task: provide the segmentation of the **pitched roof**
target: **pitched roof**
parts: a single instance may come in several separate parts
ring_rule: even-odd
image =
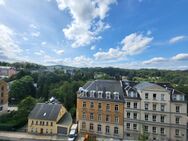
[[[34,119],[47,120],[56,121],[57,118],[60,111],[62,107],[62,105],[60,104],[43,103],[37,103],[36,105],[30,113],[29,116],[30,119]]]

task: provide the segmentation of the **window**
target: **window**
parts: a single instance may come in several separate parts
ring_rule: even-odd
[[[153,100],[156,100],[156,94],[154,92],[153,96]]]
[[[153,127],[152,130],[153,133],[156,133],[156,127]]]
[[[106,99],[111,99],[111,95],[110,94],[112,93],[107,91],[106,94]]]
[[[93,123],[90,123],[90,130],[94,131],[92,130],[94,130],[94,126]]]
[[[161,128],[160,131],[160,133],[164,135],[164,128]]]
[[[119,123],[119,117],[117,116],[115,116],[115,123]]]
[[[108,126],[106,126],[106,134],[109,134],[110,132],[110,127]]]
[[[86,123],[84,122],[82,122],[82,129],[86,129]]]
[[[154,104],[153,105],[153,111],[156,111],[156,106],[158,105]]]
[[[48,122],[46,122],[46,126],[48,126]]]
[[[3,106],[0,106],[0,111],[4,110],[3,109]]]
[[[118,111],[119,107],[118,105],[115,105],[115,111]]]
[[[106,104],[106,111],[110,111],[110,104]]]
[[[98,98],[102,98],[102,94],[103,92],[102,91],[98,91]]]
[[[99,124],[97,128],[97,131],[100,132],[101,132],[101,127],[103,127]]]
[[[137,124],[133,124],[133,129],[136,130],[137,130]]]
[[[102,104],[100,103],[98,103],[98,109],[101,110],[102,108]]]
[[[93,90],[91,91],[90,92],[90,97],[92,98],[96,97],[94,96],[95,92],[94,90]]]
[[[130,112],[127,112],[127,118],[130,118]]]
[[[146,114],[145,115],[145,121],[148,121],[148,116],[150,115]]]
[[[53,126],[53,122],[51,122],[51,126]]]
[[[98,121],[102,121],[102,115],[100,114],[98,114]]]
[[[110,116],[108,115],[106,115],[106,122],[110,122]]]
[[[86,118],[86,113],[84,111],[82,114],[82,119],[85,120]]]
[[[94,102],[90,102],[90,108],[94,108]]]
[[[116,134],[117,136],[118,132],[118,127],[114,127],[114,134]]]
[[[46,129],[46,133],[48,134],[48,129]]]
[[[137,109],[137,103],[134,103],[134,108]]]
[[[179,129],[175,129],[175,135],[178,136],[179,136],[180,132],[179,133]]]
[[[83,106],[82,104],[83,108],[86,108],[86,103],[87,102],[83,101]]]
[[[129,137],[130,137],[130,133],[127,133],[126,136]]]
[[[148,126],[144,126],[144,131],[147,132],[148,132]]]
[[[180,111],[180,106],[176,106],[176,112],[179,113]]]
[[[164,118],[166,117],[162,116],[161,117],[161,122],[164,123]]]
[[[36,125],[38,125],[38,121],[36,121]]]
[[[161,106],[161,111],[165,111],[165,105],[163,103]]]
[[[119,100],[119,92],[114,92],[114,100]]]
[[[127,108],[130,108],[130,102],[127,102]]]
[[[130,129],[130,123],[127,123],[127,129]]]
[[[137,113],[134,113],[133,116],[134,119],[137,119]]]
[[[176,124],[179,124],[180,122],[180,118],[178,117],[176,117]]]
[[[164,101],[164,94],[161,94],[161,101]]]
[[[94,113],[90,113],[90,120],[93,120],[94,118]]]
[[[145,110],[148,110],[148,103],[145,103]]]
[[[148,99],[148,93],[145,93],[145,99]]]
[[[153,115],[152,118],[155,123],[156,120],[156,115]]]

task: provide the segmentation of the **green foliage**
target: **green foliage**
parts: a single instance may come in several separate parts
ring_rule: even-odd
[[[33,96],[34,98],[36,94],[36,90],[33,84],[33,80],[31,76],[25,76],[20,79],[16,80],[12,83],[12,84],[10,88],[10,94],[11,98],[15,98],[15,101],[18,102],[22,100],[23,99],[28,96]]]
[[[0,130],[14,131],[15,130],[25,125],[26,124],[28,115],[35,105],[36,104],[36,100],[33,98],[29,96],[30,97],[27,97],[20,102],[18,106],[18,111],[9,113],[9,114],[4,115],[0,117]]]

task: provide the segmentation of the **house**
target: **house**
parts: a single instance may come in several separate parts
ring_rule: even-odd
[[[4,66],[0,66],[0,78],[8,78],[16,74],[16,69],[14,67]]]
[[[90,81],[86,83],[83,87],[79,88],[78,92],[77,93],[77,115],[78,129],[79,133],[84,134],[82,135],[89,134],[90,134],[98,136],[102,136],[119,139],[123,139],[123,135],[124,113],[124,94],[121,85],[121,81],[111,80],[97,80],[93,81]]]
[[[29,115],[28,120],[28,133],[41,134],[60,134],[67,135],[69,132],[70,128],[72,124],[72,118],[70,113],[68,113],[64,106],[62,104],[51,102],[53,103],[50,102],[46,103],[38,103],[33,109]]]
[[[153,140],[153,141],[157,140],[164,141],[170,140],[183,141],[187,141],[187,103],[185,98],[185,94],[178,91],[168,84],[162,83],[154,83],[146,82],[136,83],[127,81],[123,81],[123,85],[126,102],[124,112],[124,130],[125,138],[129,140],[137,140],[140,134],[142,133],[147,135],[149,140]]]
[[[7,112],[8,110],[8,96],[9,94],[8,89],[8,85],[5,81],[1,80],[0,81],[0,115]]]

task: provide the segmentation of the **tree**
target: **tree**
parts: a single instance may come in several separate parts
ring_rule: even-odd
[[[12,99],[13,97],[16,101],[17,102],[21,101],[23,99],[28,96],[30,96],[35,97],[36,93],[36,90],[33,84],[33,80],[32,77],[27,75],[28,76],[25,76],[18,80],[15,80],[10,87],[10,95]]]

